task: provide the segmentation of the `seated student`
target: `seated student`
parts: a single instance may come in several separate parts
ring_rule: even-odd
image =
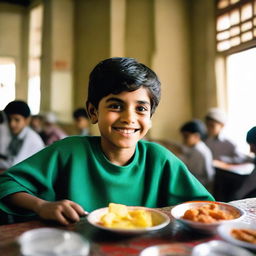
[[[256,197],[256,157],[255,157],[254,156],[255,168],[252,172],[244,181],[242,185],[236,193],[235,192],[234,199],[239,199]],[[256,127],[252,127],[247,133],[246,140],[247,142],[250,146],[250,151],[256,156],[256,131]]]
[[[85,136],[90,134],[89,129],[89,118],[87,113],[85,109],[83,108],[77,108],[73,113],[73,117],[75,124],[76,128],[79,130],[79,134]]]
[[[188,168],[203,185],[210,190],[212,189],[212,184],[214,176],[214,169],[212,165],[212,161],[213,161],[211,152],[209,148],[205,144],[202,140],[206,137],[206,128],[203,122],[199,120],[191,120],[193,121],[186,122],[180,129],[183,138],[183,142],[182,151],[181,155],[179,156],[187,166]]]
[[[6,159],[0,159],[0,169],[5,169],[10,167],[27,158],[43,148],[44,144],[42,140],[38,134],[29,127],[30,118],[30,110],[27,104],[24,101],[16,100],[11,102],[5,107],[4,111],[7,116],[10,130],[11,132],[11,140],[7,148],[5,153]]]
[[[44,116],[40,114],[36,115],[32,115],[31,118],[30,123],[30,127],[39,134],[43,141],[47,140],[46,139],[46,136],[44,130]]]
[[[7,117],[6,116],[4,112],[5,111],[0,111],[0,162],[1,160],[1,159],[5,159],[8,157],[4,154],[6,154],[6,151],[11,139],[11,135],[9,130]]]
[[[218,160],[226,163],[235,164],[242,163],[250,161],[249,157],[239,151],[237,146],[230,140],[225,137],[222,132],[226,122],[226,114],[218,108],[211,108],[206,115],[205,120],[207,128],[208,135],[205,141],[206,145],[210,148],[214,160]]]
[[[53,112],[49,112],[44,115],[44,117],[43,136],[45,144],[48,145],[52,144],[54,142],[62,139],[68,136],[64,130],[57,124],[57,117]]]
[[[99,63],[90,74],[88,90],[87,109],[91,122],[98,125],[101,136],[71,136],[56,142],[23,162],[11,168],[5,173],[0,175],[0,210],[12,215],[36,214],[42,218],[54,220],[66,225],[73,222],[79,221],[79,217],[84,214],[84,210],[88,211],[107,206],[109,202],[120,203],[127,205],[154,207],[161,207],[172,205],[191,200],[214,200],[211,195],[189,171],[184,164],[167,149],[158,144],[142,140],[151,127],[151,118],[159,102],[160,96],[160,83],[156,74],[146,66],[131,58],[110,58]]]

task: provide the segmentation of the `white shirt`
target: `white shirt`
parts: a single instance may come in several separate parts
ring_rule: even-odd
[[[213,181],[215,172],[212,163],[212,155],[210,149],[206,146],[204,142],[200,141],[193,147],[182,146],[183,152],[183,153],[180,157],[182,161],[186,164],[188,168],[192,173],[203,185],[207,187]]]
[[[44,148],[44,144],[40,136],[34,131],[29,127],[25,127],[20,133],[17,138],[23,140],[22,145],[19,151],[16,156],[10,156],[10,151],[9,153],[8,147],[5,154],[8,158],[7,160],[0,160],[0,169],[6,169],[16,164],[29,157],[40,150]]]
[[[1,155],[5,155],[6,151],[11,139],[11,135],[9,129],[8,122],[5,114],[2,110],[0,114],[3,118],[3,122],[0,125],[0,153]]]

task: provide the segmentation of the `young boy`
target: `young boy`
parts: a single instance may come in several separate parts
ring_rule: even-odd
[[[214,172],[212,154],[210,150],[203,141],[206,135],[206,128],[203,122],[199,120],[191,120],[193,121],[186,122],[180,129],[183,138],[183,142],[182,153],[180,157],[184,162],[188,168],[203,185],[210,190],[212,189],[212,185],[214,177]]]
[[[83,108],[77,108],[73,113],[73,117],[75,124],[75,125],[78,130],[80,135],[85,136],[90,134],[89,129],[89,118],[87,113],[85,109]]]
[[[162,207],[176,204],[190,200],[215,200],[208,192],[188,170],[185,165],[168,150],[158,144],[142,140],[151,126],[151,118],[159,102],[160,96],[160,83],[156,75],[151,69],[131,58],[110,58],[101,62],[95,67],[90,75],[88,92],[87,109],[91,122],[98,125],[101,136],[71,136],[55,143],[23,162],[15,166],[0,177],[0,199],[0,209],[9,214],[21,215],[26,208],[28,214],[37,213],[41,218],[55,220],[65,225],[77,221],[84,214],[84,210],[89,211],[102,207],[106,207],[110,202],[151,207]]]
[[[27,104],[24,101],[16,100],[11,102],[5,107],[4,111],[7,117],[10,131],[11,133],[11,139],[5,153],[6,159],[0,159],[0,169],[7,169],[13,165],[18,163],[42,149],[43,149],[44,145],[43,141],[38,134],[29,127],[30,117],[30,110]]]

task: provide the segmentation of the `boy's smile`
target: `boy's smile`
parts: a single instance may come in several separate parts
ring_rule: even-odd
[[[101,143],[104,153],[108,155],[109,152],[119,152],[125,150],[125,152],[129,152],[130,157],[133,155],[137,142],[144,137],[151,127],[151,108],[150,99],[148,95],[148,91],[142,87],[132,92],[125,91],[118,94],[111,94],[105,97],[101,100],[93,118],[96,118],[95,122],[98,122],[99,129],[101,134]]]

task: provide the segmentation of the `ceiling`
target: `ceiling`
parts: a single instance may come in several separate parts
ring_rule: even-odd
[[[31,0],[0,0],[0,3],[6,3],[18,5],[25,6],[29,6],[31,2]]]

